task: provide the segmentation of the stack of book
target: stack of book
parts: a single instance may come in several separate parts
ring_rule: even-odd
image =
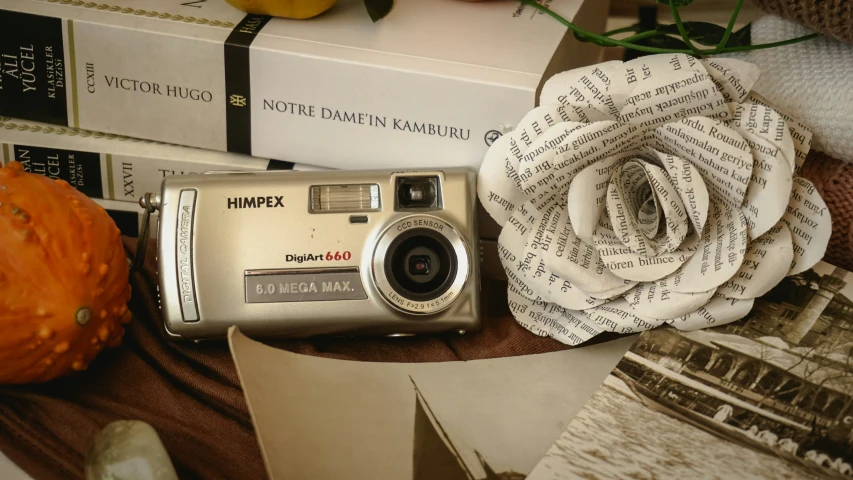
[[[305,21],[246,14],[222,0],[107,0],[99,3],[74,0],[5,0],[0,9],[0,162],[20,161],[28,171],[64,179],[109,210],[127,235],[137,235],[140,196],[158,190],[163,176],[217,170],[425,168],[466,165],[478,167],[489,145],[534,107],[541,84],[554,73],[598,60],[598,47],[577,41],[567,27],[521,1],[488,2],[397,0],[390,14],[374,24],[360,0],[340,0],[329,12]],[[594,32],[603,29],[608,3],[585,0],[543,0],[550,9]]]

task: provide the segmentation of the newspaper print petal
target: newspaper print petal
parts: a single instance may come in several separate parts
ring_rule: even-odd
[[[777,111],[785,120],[794,143],[795,155],[795,163],[794,174],[797,174],[805,161],[810,150],[811,142],[813,135],[809,127],[782,111]],[[759,94],[753,91],[749,93],[747,100],[750,102],[773,108],[767,100]]]
[[[657,281],[640,283],[622,296],[627,300],[631,312],[640,316],[664,320],[676,318],[690,313],[696,310],[706,303],[714,295],[716,288],[701,292],[691,293],[676,292],[670,289],[666,279]]]
[[[620,122],[648,126],[655,126],[676,121],[683,118],[700,116],[724,120],[731,118],[731,110],[706,69],[673,72],[667,76],[652,79],[637,87],[627,99],[619,117]]]
[[[733,118],[728,124],[743,135],[755,151],[756,147],[761,151],[773,157],[784,161],[789,167],[789,172],[794,173],[796,153],[794,141],[787,123],[780,113],[768,106],[750,102],[746,102],[733,107]],[[752,145],[754,141],[759,145]]]
[[[688,213],[672,181],[665,171],[659,166],[647,163],[643,165],[653,191],[656,202],[660,205],[664,227],[659,236],[654,239],[660,253],[674,252],[690,232]]]
[[[637,333],[655,328],[664,323],[664,320],[640,316],[634,313],[628,303],[624,298],[621,298],[605,304],[585,311],[590,319],[606,331],[610,331],[622,334],[628,334]]]
[[[609,219],[604,215],[600,220],[594,234],[594,245],[603,262],[610,272],[617,276],[627,280],[642,282],[652,281],[669,275],[675,271],[691,257],[695,251],[698,240],[698,235],[694,234],[687,238],[675,252],[662,254],[655,257],[648,258],[637,254],[621,243],[620,239],[614,231]]]
[[[566,309],[580,310],[601,304],[605,301],[593,298],[580,289],[572,286],[569,282],[557,275],[546,266],[543,260],[543,254],[555,247],[556,229],[553,219],[563,211],[565,206],[558,202],[552,202],[545,210],[539,213],[534,225],[534,229],[528,237],[523,256],[525,263],[530,263],[532,267],[526,274],[528,285],[540,294],[545,301],[556,303]]]
[[[743,262],[737,273],[719,287],[717,293],[736,299],[747,299],[763,296],[779,283],[787,275],[794,256],[793,246],[791,233],[786,224],[780,221],[760,237],[749,243]]]
[[[748,241],[745,220],[740,210],[718,202],[712,202],[709,219],[696,253],[676,272],[667,279],[669,287],[674,291],[685,293],[703,292],[721,285],[735,275],[741,266],[746,253]]]
[[[612,157],[627,157],[643,144],[654,137],[644,135],[647,131],[639,127],[608,121],[601,121],[575,129],[557,146],[554,157],[538,156],[529,167],[529,175],[525,176],[522,186],[527,197],[533,199],[537,208],[542,209],[554,195],[563,196],[576,175],[586,167],[598,161]]]
[[[710,201],[706,186],[698,170],[690,162],[679,157],[654,150],[654,154],[666,170],[670,182],[678,193],[692,223],[693,229],[697,232],[702,232],[706,223]]]
[[[550,337],[568,345],[578,345],[601,333],[601,329],[582,312],[564,309],[555,304],[550,303],[533,301],[521,294],[512,283],[509,282],[507,295],[509,308],[517,322],[526,329],[539,336]]]
[[[649,183],[648,183],[644,168],[636,161],[629,161],[614,170],[609,183],[606,200],[607,213],[614,231],[623,245],[629,248],[632,252],[644,257],[652,257],[658,254],[657,245],[647,236],[643,232],[638,220],[641,207],[649,196],[654,196]],[[657,226],[652,234],[656,234]]]
[[[588,292],[591,297],[598,299],[609,300],[613,300],[622,296],[626,292],[635,286],[638,282],[623,280],[623,284],[617,287],[612,289],[599,292]]]
[[[749,133],[744,135],[750,143],[752,150],[754,162],[747,193],[741,211],[744,215],[748,226],[748,233],[750,239],[759,237],[769,230],[783,215],[793,186],[793,179],[790,166],[784,160],[772,155],[772,151],[778,152],[778,149],[773,149],[769,143],[760,138],[750,139]]]
[[[540,104],[563,105],[579,122],[590,123],[603,120],[615,120],[618,112],[608,92],[611,81],[610,76],[621,67],[622,61],[614,60],[594,65],[586,66],[563,72],[554,75],[545,82],[540,93]]]
[[[710,301],[695,311],[675,319],[667,320],[667,323],[680,330],[685,331],[690,331],[707,328],[721,326],[741,319],[747,316],[750,312],[754,304],[754,299],[739,299],[729,298],[716,293]]]
[[[503,228],[498,238],[497,248],[501,263],[508,278],[509,283],[514,284],[521,294],[534,301],[543,301],[541,294],[529,286],[526,274],[532,268],[529,261],[525,262],[524,252],[528,236],[532,230],[535,219],[534,211],[528,203],[523,203],[515,210]]]
[[[546,267],[541,256],[535,257],[539,264],[534,271],[529,275],[529,286],[538,292],[546,292],[542,297],[547,297],[548,301],[570,310],[583,310],[600,305],[607,302],[607,299],[601,299],[593,297],[588,294],[581,289],[573,285],[568,281],[555,274]]]
[[[736,59],[711,57],[700,60],[704,65],[718,89],[727,103],[732,104],[738,104],[743,102],[760,76],[760,70],[756,65]]]
[[[801,177],[796,177],[786,212],[781,219],[788,227],[792,233],[794,256],[789,275],[795,275],[811,268],[822,259],[826,251],[831,234],[831,219],[829,210],[814,185],[809,181]]]
[[[503,135],[486,152],[483,163],[478,173],[477,189],[479,198],[484,208],[499,226],[503,226],[517,206],[526,199],[511,177],[518,176],[507,155],[509,144],[514,140],[508,135]]]
[[[702,117],[691,117],[678,122],[666,124],[655,129],[658,140],[657,148],[662,151],[691,161],[701,174],[712,199],[725,203],[735,208],[741,207],[748,186],[753,165],[752,151],[748,144],[738,132],[718,120]]]
[[[554,178],[552,173],[545,181],[540,179],[541,176],[535,174],[552,168],[554,157],[558,152],[565,151],[567,147],[566,143],[572,132],[589,125],[575,122],[561,122],[548,129],[531,144],[520,160],[518,167],[520,187],[525,197],[530,198],[542,198],[545,194],[537,195],[537,191],[544,192],[550,186],[546,183]],[[535,207],[541,211],[554,195],[549,195],[545,200]]]
[[[569,120],[562,106],[547,105],[534,108],[524,116],[517,128],[497,140],[489,149],[479,170],[477,187],[478,197],[485,209],[499,225],[504,225],[513,211],[509,206],[517,206],[525,200],[521,188],[521,183],[518,173],[519,162],[532,143],[552,125]]]
[[[656,195],[652,194],[646,196],[637,213],[637,223],[641,233],[647,238],[654,238],[660,228],[663,215],[663,211]]]
[[[570,223],[576,235],[587,243],[592,244],[593,235],[604,210],[607,187],[613,170],[622,164],[624,159],[617,157],[611,157],[589,165],[578,173],[569,186],[566,200]]]
[[[611,75],[609,92],[617,111],[622,113],[626,106],[630,107],[637,102],[640,98],[652,93],[646,86],[662,78],[666,79],[680,77],[694,73],[708,75],[703,65],[694,57],[683,54],[660,54],[641,57],[622,63],[618,69]],[[637,97],[634,101],[629,101],[630,97]]]
[[[676,319],[668,320],[667,323],[677,329],[684,331],[691,331],[708,328],[722,326],[742,319],[748,315],[752,309],[754,304],[754,299],[738,299],[728,298],[721,295],[716,295],[707,303],[694,312]]]
[[[574,286],[581,289],[592,297],[602,299],[611,298],[633,287],[636,283],[618,277],[610,272],[605,266],[594,247],[581,239],[573,232],[568,213],[564,210],[558,210],[553,214],[549,228],[558,234],[554,246],[543,253],[543,260],[545,264],[551,271],[570,282]]]

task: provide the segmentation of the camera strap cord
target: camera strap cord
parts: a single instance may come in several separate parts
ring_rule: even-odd
[[[130,267],[130,273],[134,273],[142,268],[145,258],[149,236],[150,224],[150,217],[151,213],[159,209],[160,205],[160,199],[159,195],[152,193],[146,193],[139,199],[139,204],[144,210],[141,229],[139,235],[137,244],[136,255]]]

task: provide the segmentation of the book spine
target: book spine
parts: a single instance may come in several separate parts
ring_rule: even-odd
[[[10,0],[0,7],[0,114],[169,143],[332,168],[432,168],[448,166],[478,166],[491,143],[533,106],[538,79],[535,75],[493,72],[512,76],[512,81],[484,78],[474,81],[452,69],[482,72],[475,67],[436,61],[451,72],[422,74],[420,60],[359,51],[286,38],[282,24],[267,16],[235,14],[211,3],[194,2],[230,20],[199,24],[198,17],[185,17],[179,22],[163,8],[181,8],[161,1],[150,7],[144,2],[135,2],[136,7],[161,10],[160,16],[150,16],[146,10],[111,8],[108,2],[89,9],[86,2],[53,2],[33,0]]]
[[[0,164],[4,165],[10,161],[17,161],[23,164],[25,171],[67,181],[72,186],[93,199],[136,203],[146,192],[159,192],[162,181],[166,176],[218,171],[306,170],[313,167],[275,160],[256,161],[251,164],[242,162],[233,164],[194,162],[91,151],[53,147],[49,146],[3,142],[0,130]]]

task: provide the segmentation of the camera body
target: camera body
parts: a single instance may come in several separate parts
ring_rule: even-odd
[[[249,336],[299,338],[320,335],[397,335],[477,330],[481,324],[479,243],[476,210],[476,172],[468,167],[431,170],[397,171],[392,170],[216,172],[168,177],[162,182],[159,202],[158,261],[160,306],[167,334],[193,340],[223,338],[232,324]]]

